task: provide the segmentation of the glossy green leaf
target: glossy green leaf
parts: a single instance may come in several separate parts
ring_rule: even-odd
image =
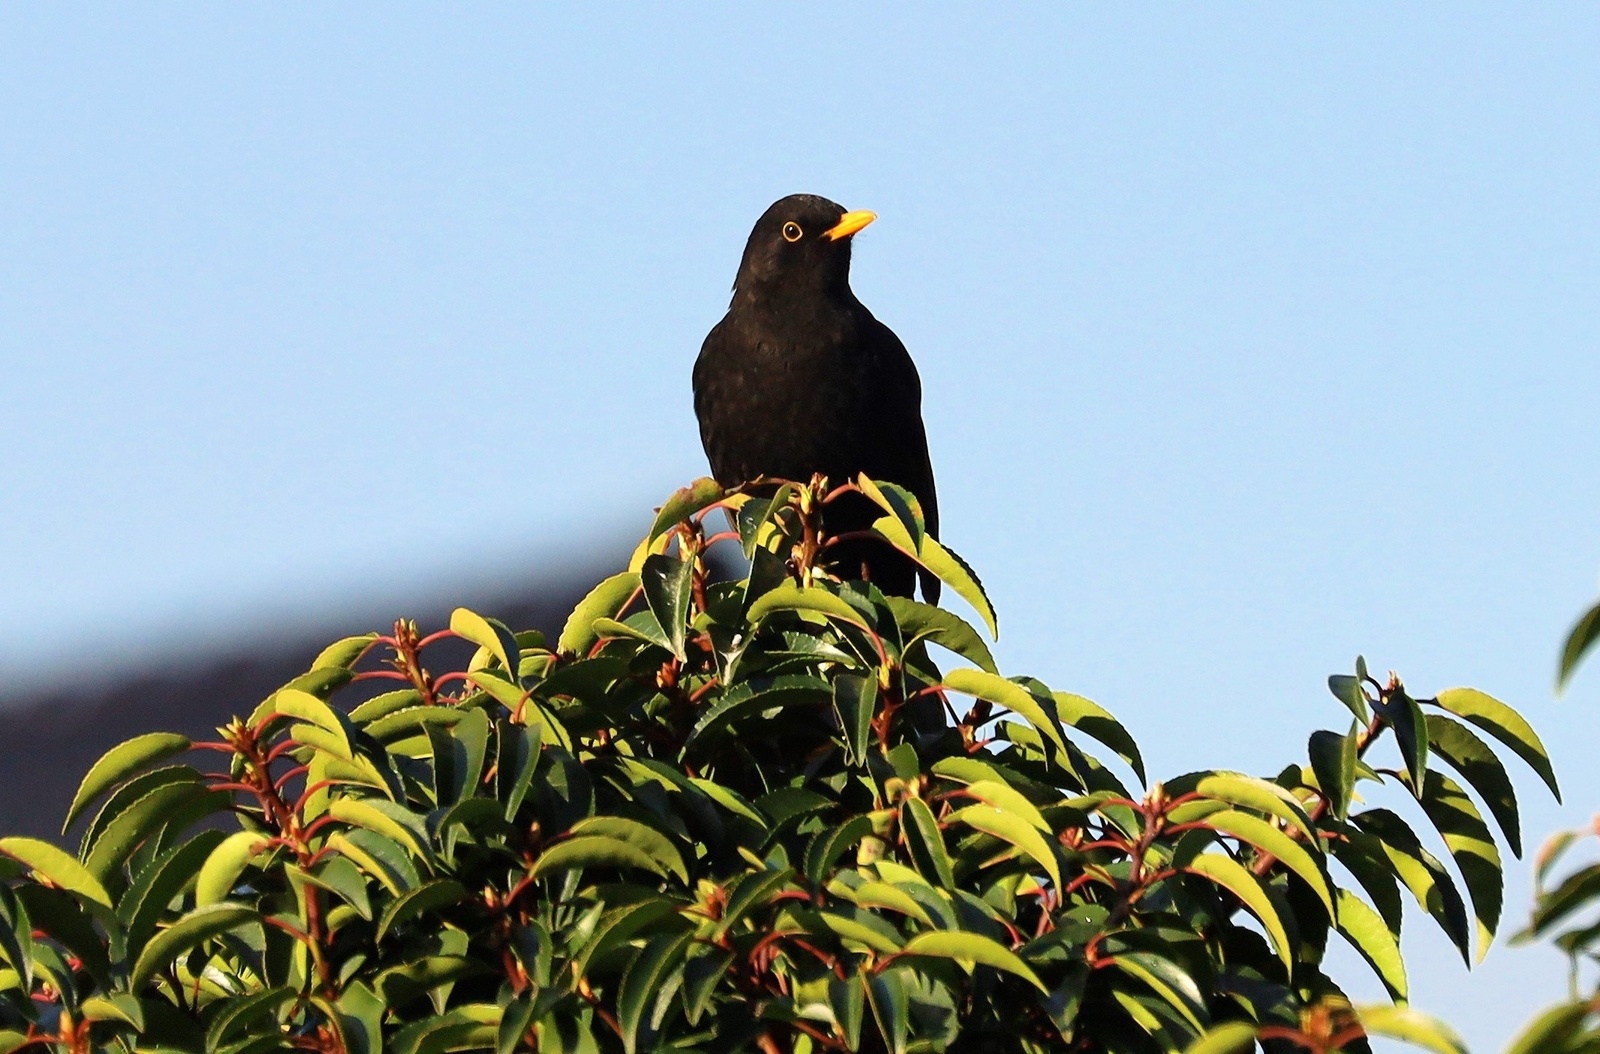
[[[712,933],[712,940],[719,940],[750,912],[764,905],[794,880],[793,869],[785,868],[777,871],[764,871],[748,873],[738,878],[728,898],[727,903]]]
[[[822,705],[833,699],[834,689],[826,680],[816,676],[795,674],[744,682],[729,690],[699,718],[691,732],[686,746],[695,744],[703,738],[720,732],[734,722],[775,709],[793,706]]]
[[[194,837],[165,851],[146,866],[117,902],[117,913],[124,925],[127,950],[135,956],[156,929],[157,924],[180,891],[195,881],[207,858],[227,836],[218,829],[198,832]]]
[[[312,671],[334,668],[349,668],[365,653],[378,638],[377,633],[368,633],[359,635],[346,637],[329,645],[321,651],[313,661],[311,667]]]
[[[536,879],[561,870],[601,867],[636,868],[650,871],[665,877],[669,874],[668,868],[642,849],[628,842],[608,836],[593,835],[576,837],[556,843],[545,850],[534,864],[531,873]]]
[[[924,535],[919,547],[896,516],[884,516],[873,523],[873,529],[893,545],[917,559],[919,563],[942,582],[950,587],[978,613],[985,623],[992,639],[998,639],[997,619],[992,604],[972,568],[954,552],[929,535]]]
[[[509,676],[515,677],[520,666],[521,649],[514,634],[502,623],[497,620],[486,618],[464,607],[458,607],[451,614],[450,629],[458,635],[481,648],[498,661]]]
[[[85,833],[80,855],[86,869],[104,885],[112,885],[123,864],[138,845],[169,821],[184,805],[206,793],[200,774],[187,766],[172,766],[144,774],[129,782],[112,795]]]
[[[61,849],[49,843],[26,837],[9,837],[0,839],[0,852],[27,866],[39,877],[57,886],[80,894],[92,901],[107,908],[112,906],[111,898],[102,884],[80,863]]]
[[[1331,693],[1350,710],[1359,724],[1365,726],[1370,720],[1368,709],[1369,700],[1362,687],[1360,678],[1355,675],[1330,675],[1327,682]]]
[[[1009,843],[1035,861],[1050,878],[1054,888],[1060,889],[1062,884],[1058,861],[1051,843],[1025,819],[987,805],[972,805],[956,811],[949,818],[951,822],[959,822]]]
[[[1141,982],[1159,996],[1170,1007],[1179,1014],[1194,1032],[1201,1033],[1210,1022],[1210,1015],[1203,996],[1195,980],[1170,960],[1158,955],[1142,952],[1126,952],[1111,957],[1118,969]]]
[[[640,575],[647,606],[664,633],[670,651],[682,662],[686,656],[687,626],[693,593],[693,562],[666,555],[651,555],[645,559]]]
[[[1399,946],[1388,924],[1362,899],[1348,890],[1338,889],[1337,894],[1337,929],[1369,964],[1388,990],[1392,998],[1403,1001],[1409,997],[1404,963]]]
[[[1371,809],[1350,818],[1360,829],[1374,837],[1376,851],[1387,857],[1393,871],[1408,888],[1419,905],[1432,916],[1456,946],[1467,963],[1471,961],[1471,926],[1465,904],[1448,872],[1423,846],[1405,821],[1389,810]]]
[[[229,836],[214,848],[200,868],[195,889],[195,902],[198,907],[226,900],[250,861],[270,845],[271,837],[255,831],[240,831]]]
[[[908,649],[914,641],[927,640],[964,658],[986,672],[998,675],[998,669],[987,645],[974,628],[954,614],[932,605],[917,602],[909,598],[892,596],[884,598],[901,629],[902,639]]]
[[[289,986],[279,986],[243,996],[232,1001],[213,1018],[206,1034],[206,1054],[216,1054],[223,1047],[243,1036],[258,1022],[269,1025],[276,1034],[276,1016],[281,1007],[295,999],[297,993]]]
[[[1420,787],[1427,766],[1428,744],[1426,718],[1417,702],[1402,689],[1393,688],[1381,699],[1374,703],[1374,709],[1395,733],[1412,787]]]
[[[953,866],[936,819],[928,805],[919,798],[908,798],[900,805],[901,831],[914,866],[927,881],[943,889],[953,889],[956,885],[953,875]]]
[[[676,490],[659,509],[648,536],[648,541],[653,542],[664,533],[724,498],[725,492],[715,480],[708,477],[700,477],[687,486]]]
[[[1331,919],[1335,911],[1333,896],[1322,865],[1303,844],[1292,839],[1282,830],[1253,815],[1235,810],[1225,810],[1206,817],[1202,822],[1206,827],[1239,840],[1276,859],[1305,882],[1317,896]]]
[[[918,499],[907,490],[891,483],[875,481],[869,478],[866,473],[860,473],[855,482],[864,495],[897,520],[903,533],[908,540],[909,552],[920,552],[926,529],[924,516]]]
[[[1217,772],[1206,774],[1195,783],[1193,791],[1203,797],[1254,810],[1273,816],[1298,829],[1303,837],[1310,839],[1314,837],[1313,825],[1299,802],[1284,789],[1268,781],[1240,773]]]
[[[128,993],[112,993],[105,995],[97,995],[84,1000],[80,1008],[84,1020],[99,1022],[116,1021],[130,1026],[136,1031],[144,1031],[144,1012],[139,1000]]]
[[[1378,1004],[1358,1007],[1357,1012],[1362,1025],[1369,1034],[1397,1039],[1432,1051],[1436,1054],[1467,1054],[1467,1048],[1459,1036],[1441,1021],[1407,1006]]]
[[[871,727],[878,699],[878,686],[875,678],[842,673],[834,679],[832,692],[834,709],[844,736],[848,763],[855,765],[866,765],[871,739]]]
[[[1064,692],[1053,692],[1060,720],[1110,748],[1131,767],[1142,784],[1147,778],[1141,754],[1135,740],[1108,710],[1081,696]]]
[[[391,929],[425,913],[434,913],[445,907],[457,903],[466,898],[468,892],[455,879],[443,878],[425,883],[392,900],[381,917],[376,933],[376,940],[382,942]]]
[[[1209,879],[1235,895],[1261,923],[1286,970],[1292,970],[1293,948],[1278,912],[1258,880],[1245,868],[1229,857],[1214,853],[1201,853],[1188,861],[1184,869],[1193,874]]]
[[[189,750],[192,744],[188,737],[173,733],[152,732],[129,739],[106,752],[91,768],[82,781],[69,808],[61,829],[64,834],[92,803],[113,787],[156,763]]]
[[[902,954],[953,959],[959,962],[986,965],[1022,978],[1042,992],[1048,991],[1035,972],[1016,954],[995,941],[975,933],[951,931],[922,932],[903,945]]]
[[[599,836],[613,839],[632,845],[648,855],[657,865],[655,869],[664,868],[683,882],[688,882],[688,874],[682,855],[670,839],[655,829],[637,821],[617,816],[595,816],[580,821],[571,828],[573,836]]]
[[[1464,725],[1440,714],[1430,714],[1427,718],[1431,750],[1457,771],[1482,798],[1507,839],[1514,855],[1520,857],[1522,852],[1518,808],[1512,784],[1501,761],[1484,742]]]
[[[635,958],[624,975],[617,998],[617,1017],[626,1054],[634,1054],[638,1049],[641,1026],[646,1023],[647,1014],[663,987],[668,976],[682,965],[686,947],[693,935],[692,930],[660,936],[650,941]]]
[[[869,816],[857,815],[839,825],[825,828],[814,835],[807,848],[804,868],[807,881],[813,885],[821,885],[842,855],[874,830]]]
[[[206,940],[258,919],[257,911],[245,905],[223,902],[198,907],[186,914],[170,927],[157,933],[140,954],[130,974],[129,989],[138,992],[159,972],[183,953]]]
[[[1349,733],[1344,735],[1324,730],[1313,732],[1308,743],[1308,754],[1318,785],[1335,818],[1342,820],[1348,817],[1348,810],[1354,791],[1358,758],[1356,749],[1360,728],[1354,723]]]
[[[1562,798],[1547,751],[1529,723],[1510,707],[1480,691],[1468,688],[1442,690],[1432,702],[1441,708],[1476,725],[1500,741],[1520,757],[1541,777],[1559,803]]]
[[[820,584],[802,588],[791,580],[786,580],[751,603],[747,616],[751,624],[759,624],[776,612],[785,611],[809,612],[843,621],[849,624],[868,628],[862,614],[846,601]]]
[[[1067,747],[1063,731],[1057,717],[1046,710],[1027,688],[997,675],[971,669],[961,668],[948,671],[943,681],[948,688],[1001,706],[1020,716],[1054,744],[1063,756],[1067,754]]]
[[[1437,771],[1430,770],[1426,776],[1421,802],[1424,811],[1445,841],[1466,886],[1477,921],[1478,945],[1477,959],[1481,961],[1498,926],[1503,901],[1503,881],[1501,860],[1491,832],[1472,801],[1456,783]]]
[[[584,656],[600,639],[593,627],[595,620],[602,618],[616,618],[641,585],[640,575],[634,572],[623,572],[607,578],[589,592],[570,615],[558,640],[557,647],[562,654]]]

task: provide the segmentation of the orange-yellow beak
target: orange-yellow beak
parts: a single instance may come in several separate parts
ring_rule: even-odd
[[[863,229],[877,218],[874,212],[862,210],[846,212],[835,226],[824,232],[822,236],[830,240],[838,240],[849,237]]]

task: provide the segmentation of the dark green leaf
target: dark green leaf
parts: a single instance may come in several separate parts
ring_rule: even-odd
[[[1348,734],[1342,735],[1329,731],[1317,731],[1312,734],[1308,746],[1309,758],[1320,789],[1327,800],[1331,811],[1337,819],[1344,820],[1347,816],[1356,778],[1357,742],[1360,726],[1353,724]]]
[[[113,787],[158,762],[187,751],[192,744],[188,737],[172,733],[154,732],[135,737],[111,749],[93,765],[79,786],[61,829],[64,834],[88,806]]]
[[[1410,787],[1420,789],[1427,764],[1427,742],[1426,719],[1417,703],[1403,689],[1394,688],[1383,698],[1374,703],[1374,707],[1385,722],[1394,730],[1410,780]]]
[[[842,673],[833,680],[833,699],[835,712],[844,736],[847,749],[847,763],[860,766],[866,764],[873,720],[878,699],[878,687],[875,678]]]
[[[1431,703],[1472,723],[1498,739],[1526,762],[1544,781],[1558,802],[1561,798],[1559,788],[1545,748],[1528,722],[1509,706],[1475,689],[1459,688],[1442,691]]]
[[[557,647],[562,654],[584,656],[600,638],[593,627],[596,620],[602,618],[615,619],[640,586],[640,575],[634,572],[622,572],[606,579],[594,588],[579,604],[568,619],[558,641]]]
[[[1600,635],[1600,602],[1582,615],[1571,630],[1565,643],[1559,665],[1556,689],[1558,693],[1562,692],[1582,659]]]
[[[650,611],[663,632],[668,648],[680,661],[684,661],[690,605],[692,598],[693,562],[666,555],[653,555],[646,558],[640,576],[645,598]]]
[[[641,1026],[646,1024],[646,1015],[665,986],[667,977],[682,964],[686,946],[693,935],[692,931],[658,936],[647,944],[635,958],[624,975],[617,999],[617,1015],[626,1054],[634,1054],[638,1048]],[[648,1022],[654,1028],[660,1022]]]
[[[1502,763],[1484,742],[1464,725],[1440,714],[1431,714],[1427,716],[1430,744],[1433,751],[1455,769],[1483,799],[1505,835],[1515,856],[1521,857],[1519,814],[1513,787]]]

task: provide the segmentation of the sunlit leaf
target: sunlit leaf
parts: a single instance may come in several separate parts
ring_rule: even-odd
[[[1542,779],[1559,803],[1561,795],[1547,751],[1529,723],[1510,707],[1480,691],[1468,688],[1442,690],[1432,702],[1441,708],[1474,724],[1499,740],[1525,761]]]
[[[1362,1025],[1369,1034],[1398,1039],[1440,1054],[1467,1054],[1467,1048],[1459,1036],[1441,1021],[1404,1005],[1379,1005],[1358,1006],[1357,1011]]]
[[[152,732],[129,739],[106,752],[91,768],[82,781],[69,808],[61,829],[63,835],[89,806],[108,790],[152,765],[190,749],[191,741],[188,737],[173,733]]]

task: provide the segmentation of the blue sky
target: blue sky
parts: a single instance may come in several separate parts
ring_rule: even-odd
[[[1222,765],[1274,772],[1344,713],[1321,685],[1360,651],[1422,692],[1471,683],[1526,709],[1553,748],[1569,804],[1558,809],[1521,773],[1530,836],[1585,821],[1600,799],[1600,669],[1587,670],[1561,703],[1550,692],[1556,648],[1600,571],[1600,64],[1600,9],[1455,5],[1093,8],[659,6],[561,12],[516,8],[10,7],[0,21],[0,675],[23,680],[147,657],[413,582],[475,580],[627,541],[669,489],[704,472],[687,386],[695,351],[722,311],[747,228],[772,199],[801,190],[881,214],[856,245],[855,290],[917,357],[947,539],[980,570],[1002,615],[1002,665],[1094,697],[1128,721],[1158,774]],[[1562,986],[1563,964],[1551,950],[1498,948],[1470,975],[1420,918],[1407,927],[1417,1005],[1447,1015],[1485,1052]],[[1510,862],[1508,932],[1525,913],[1526,866]],[[1348,955],[1341,968],[1364,996],[1377,990]]]

